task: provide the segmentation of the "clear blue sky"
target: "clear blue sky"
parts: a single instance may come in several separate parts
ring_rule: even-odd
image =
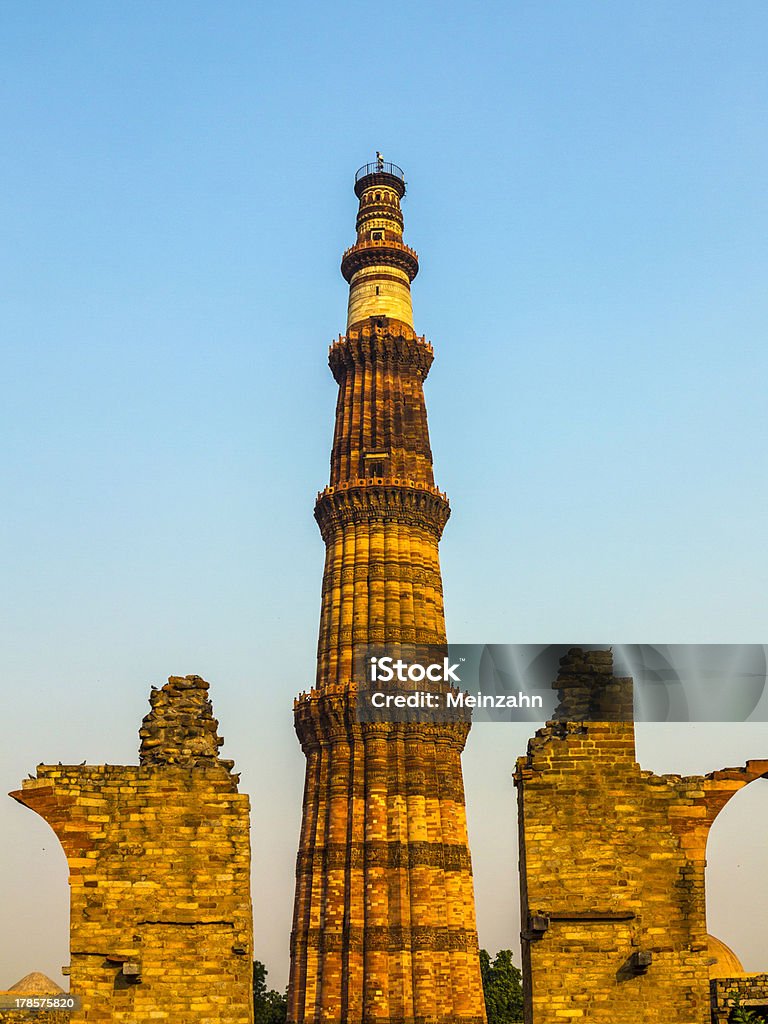
[[[313,495],[326,481],[336,387],[325,365],[327,344],[343,328],[347,293],[337,262],[354,235],[353,171],[379,149],[407,170],[406,239],[422,256],[414,297],[416,326],[436,344],[436,362],[426,389],[437,475],[455,510],[441,547],[450,637],[466,642],[765,642],[768,263],[767,6],[762,2],[342,3],[6,2],[0,8],[3,245],[0,270],[3,574],[0,667],[7,721],[0,781],[9,790],[39,761],[131,762],[149,687],[171,673],[197,672],[209,678],[223,733],[254,804],[254,863],[270,884],[256,892],[256,948],[276,983],[284,983],[303,765],[291,724],[291,696],[312,683],[323,550],[312,516]],[[0,986],[66,962],[65,871],[52,834],[30,813],[0,798],[3,905],[19,918],[0,935]],[[512,765],[525,738],[488,725],[475,731],[466,760],[482,943],[492,949],[515,943]],[[647,766],[676,770],[703,771],[767,751],[766,728],[706,740],[647,741]],[[749,933],[755,958],[768,943]],[[739,877],[733,856],[722,877]]]

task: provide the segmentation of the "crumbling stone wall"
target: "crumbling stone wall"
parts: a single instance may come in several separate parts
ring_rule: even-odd
[[[768,1016],[768,974],[753,974],[732,978],[718,978],[711,981],[712,1024],[727,1024],[730,1018],[734,1001],[734,996],[738,996],[741,1006]]]
[[[72,1013],[71,1023],[172,1021],[176,1024],[250,1024],[252,1020],[252,930],[248,796],[238,793],[232,762],[218,758],[219,739],[205,681],[198,676],[170,677],[168,684],[150,695],[151,710],[141,726],[140,766],[38,766],[37,775],[11,796],[40,814],[52,826],[68,858],[71,892],[71,991],[83,999],[83,1009]]]
[[[0,1009],[0,1024],[69,1024],[72,1018],[68,1010]],[[2,991],[0,996],[16,996],[21,994]]]
[[[704,874],[708,829],[729,798],[748,782],[768,774],[768,760],[748,762],[745,767],[716,772],[704,777],[657,776],[636,764],[630,681],[613,677],[610,652],[585,652],[574,648],[563,660],[556,685],[562,700],[555,719],[529,741],[527,756],[518,760],[515,781],[518,787],[525,1024],[554,1024],[583,1020],[596,1024],[709,1024],[710,1008]],[[575,716],[595,713],[596,707],[604,721],[581,721]]]

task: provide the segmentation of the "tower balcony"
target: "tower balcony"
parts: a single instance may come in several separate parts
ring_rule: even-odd
[[[403,170],[398,165],[382,160],[378,160],[361,166],[356,173],[354,190],[359,199],[364,191],[374,185],[383,185],[393,188],[401,198],[405,195],[406,185]]]
[[[346,281],[350,281],[355,272],[365,267],[380,265],[393,265],[404,271],[412,282],[418,272],[418,256],[416,251],[403,243],[388,239],[382,240],[367,240],[358,242],[343,253],[341,264],[341,272]]]
[[[336,485],[327,485],[322,491],[318,491],[316,497],[316,503],[329,496],[343,492],[368,487],[386,487],[407,488],[413,491],[423,491],[442,500],[445,504],[450,505],[447,494],[434,485],[411,479],[388,477],[361,477],[342,482]]]
[[[369,477],[354,479],[326,487],[318,494],[315,506],[315,517],[326,545],[332,535],[347,528],[352,524],[397,522],[417,531],[426,531],[438,541],[450,516],[450,505],[446,494],[433,485],[418,480],[388,477]]]

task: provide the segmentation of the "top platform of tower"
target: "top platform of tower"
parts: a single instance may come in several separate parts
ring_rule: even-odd
[[[403,169],[392,163],[379,160],[361,166],[356,173],[354,190],[359,199],[365,190],[376,184],[387,185],[395,189],[401,198],[405,194],[406,186]]]

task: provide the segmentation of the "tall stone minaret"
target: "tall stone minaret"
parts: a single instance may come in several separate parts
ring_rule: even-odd
[[[355,713],[356,685],[353,668],[353,645],[382,644],[423,655],[446,644],[438,543],[449,514],[447,497],[435,487],[422,384],[433,360],[432,346],[413,329],[410,284],[419,269],[416,253],[402,242],[404,172],[380,158],[357,171],[354,191],[359,199],[356,243],[343,254],[341,271],[350,286],[347,333],[330,347],[329,365],[339,386],[329,486],[319,494],[314,512],[326,545],[316,687],[295,701],[295,725],[307,762],[291,950],[288,1020],[294,1024],[396,1024],[485,1024],[479,965],[473,890],[460,757],[468,731],[467,723],[360,723]]]

